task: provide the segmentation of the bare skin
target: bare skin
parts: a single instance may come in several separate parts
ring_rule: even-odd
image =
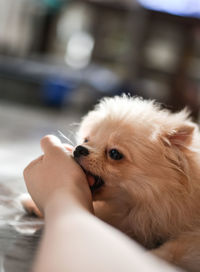
[[[65,272],[94,271],[98,272],[115,271],[138,271],[142,272],[151,271],[174,272],[178,270],[160,261],[146,253],[140,246],[128,238],[120,232],[109,226],[94,216],[91,193],[85,176],[81,168],[75,162],[59,139],[54,136],[45,136],[41,141],[41,146],[45,154],[40,157],[29,164],[24,171],[24,176],[27,188],[34,201],[45,218],[45,229],[32,271],[37,272],[50,271]]]

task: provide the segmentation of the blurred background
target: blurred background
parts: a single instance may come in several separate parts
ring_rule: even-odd
[[[200,0],[76,0],[0,0],[0,100],[17,102],[35,107],[51,107],[59,109],[73,108],[77,111],[87,111],[102,96],[109,96],[124,92],[149,98],[156,99],[172,110],[178,110],[186,105],[190,107],[194,119],[198,120],[200,99]]]
[[[44,135],[51,133],[61,137],[63,141],[74,142],[74,133],[82,115],[88,111],[101,97],[127,93],[157,100],[172,111],[176,111],[186,106],[190,108],[193,119],[199,123],[200,111],[200,0],[62,0],[0,0],[0,271],[8,272],[29,271],[36,246],[38,237],[35,233],[37,226],[43,224],[36,218],[27,218],[15,202],[15,198],[21,193],[26,191],[23,180],[22,173],[25,166],[33,159],[41,154],[39,142]],[[70,140],[63,139],[59,131],[66,135]]]

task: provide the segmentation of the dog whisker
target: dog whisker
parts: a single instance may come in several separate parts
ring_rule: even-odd
[[[65,139],[71,144],[72,144],[73,147],[74,145],[74,143],[65,135],[59,130],[58,131],[59,135]]]

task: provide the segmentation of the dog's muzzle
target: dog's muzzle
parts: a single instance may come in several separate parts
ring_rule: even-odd
[[[79,145],[75,148],[75,149],[73,153],[74,157],[74,158],[76,161],[81,167],[85,173],[87,178],[88,183],[90,187],[91,192],[93,193],[103,186],[104,184],[104,182],[102,178],[101,177],[94,174],[90,172],[85,169],[84,168],[81,164],[79,160],[81,156],[87,156],[89,155],[89,151],[86,147]]]

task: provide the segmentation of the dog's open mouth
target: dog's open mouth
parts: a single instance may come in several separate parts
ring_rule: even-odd
[[[104,182],[101,177],[95,175],[91,173],[84,170],[88,181],[88,183],[90,187],[92,193],[96,191],[104,185]]]
[[[94,174],[89,171],[88,171],[81,165],[79,161],[75,159],[76,161],[80,166],[86,175],[89,186],[92,193],[96,192],[97,191],[103,186],[104,186],[105,183],[101,177]]]
[[[86,170],[81,166],[81,167],[85,173],[87,178],[88,183],[90,187],[91,192],[93,193],[97,191],[99,189],[105,184],[103,180],[100,176],[95,175],[90,172]]]

